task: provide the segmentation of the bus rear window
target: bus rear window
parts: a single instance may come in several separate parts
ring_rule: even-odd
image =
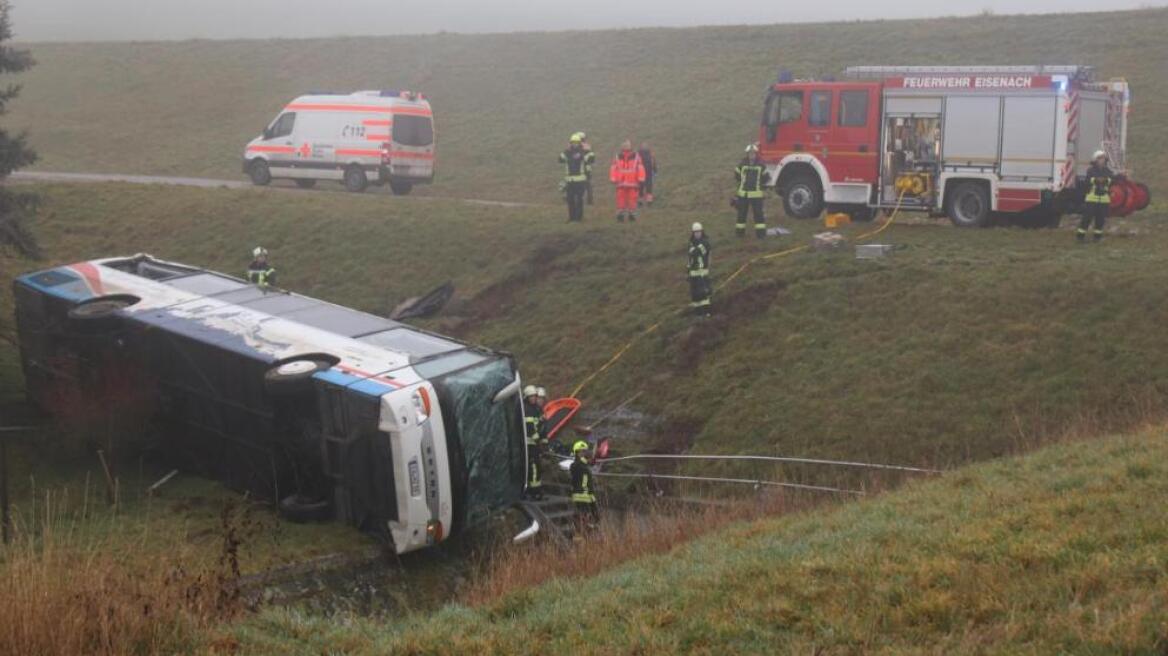
[[[419,116],[403,114],[396,114],[394,118],[393,133],[393,141],[400,145],[417,147],[431,145],[433,141],[433,133],[431,117],[425,116]]]

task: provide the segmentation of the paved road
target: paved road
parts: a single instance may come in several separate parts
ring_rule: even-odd
[[[116,182],[149,185],[171,185],[204,188],[226,188],[230,189],[253,188],[252,184],[247,181],[175,176],[161,176],[126,174],[105,174],[29,171],[17,171],[8,178],[11,182],[26,183],[48,182],[59,183],[83,183]],[[539,204],[478,199],[452,198],[429,196],[411,197],[423,200],[454,200],[475,205],[502,207],[544,207]],[[326,184],[319,188],[304,190],[294,186],[285,186],[278,183],[266,189],[281,192],[306,193],[348,193],[338,186],[333,190]]]

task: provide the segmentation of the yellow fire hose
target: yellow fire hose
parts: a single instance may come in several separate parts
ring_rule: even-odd
[[[584,378],[570,394],[570,398],[578,398],[579,393],[592,381],[619,361],[632,346],[642,338],[656,331],[664,320],[664,318],[654,323],[633,337],[599,368]],[[780,258],[809,249],[809,245],[805,244],[772,253],[757,256],[746,261],[728,277],[715,287],[715,291],[720,291],[728,285],[745,271],[753,264],[762,261]],[[858,235],[854,241],[858,242],[872,238],[886,230],[898,216],[905,193],[903,189],[898,197],[893,211],[882,225],[877,229]]]

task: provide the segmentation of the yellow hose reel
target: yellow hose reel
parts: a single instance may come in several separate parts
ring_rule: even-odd
[[[926,195],[932,191],[932,175],[928,172],[919,172],[913,172],[903,173],[897,176],[895,183],[895,189],[900,193],[906,196],[917,197]]]

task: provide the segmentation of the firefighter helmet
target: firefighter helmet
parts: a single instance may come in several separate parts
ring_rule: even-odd
[[[694,222],[691,227],[691,232],[696,232],[703,231],[703,227],[701,223],[699,222]]]
[[[578,132],[571,135],[569,139],[570,143],[582,143],[584,138],[582,133]]]
[[[541,398],[546,399],[547,397],[547,393],[546,388],[542,387],[538,387],[536,390],[536,395]]]
[[[269,255],[267,249],[261,246],[258,246],[253,249],[253,257],[257,258],[263,256]]]
[[[579,440],[574,443],[572,447],[572,451],[573,455],[577,454],[583,451],[587,451],[590,447],[587,441]]]
[[[538,396],[537,388],[533,385],[528,385],[524,388],[523,393],[524,397]]]
[[[748,154],[755,153],[759,153],[759,148],[757,144],[751,143],[746,147],[745,152]]]
[[[1103,158],[1108,158],[1107,153],[1103,150],[1096,150],[1092,156],[1092,161],[1097,160],[1102,157]]]

